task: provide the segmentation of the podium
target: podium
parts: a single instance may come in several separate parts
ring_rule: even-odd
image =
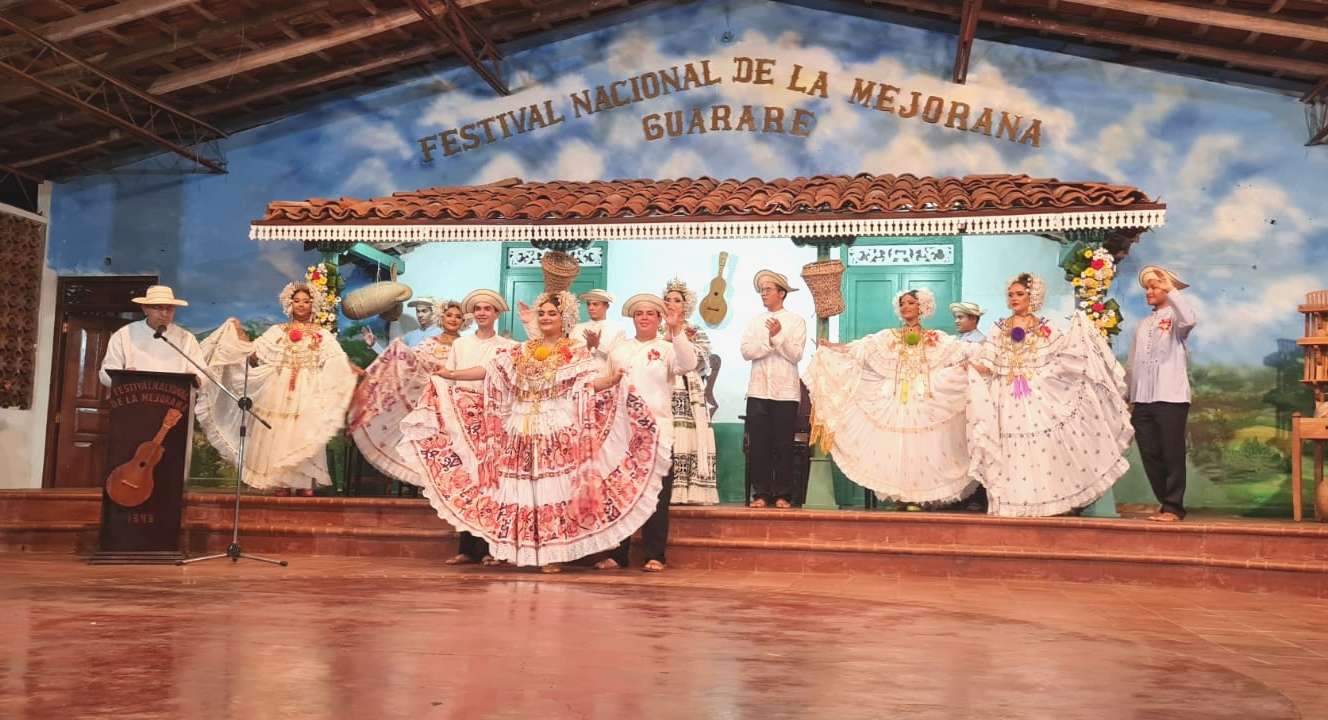
[[[109,392],[110,424],[107,465],[109,472],[104,480],[98,550],[89,561],[95,564],[173,563],[184,558],[181,542],[184,491],[191,455],[196,378],[193,374],[108,370],[113,382]]]

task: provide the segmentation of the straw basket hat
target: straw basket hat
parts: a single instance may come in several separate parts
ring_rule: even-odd
[[[412,296],[412,289],[406,284],[393,281],[381,281],[359,288],[347,294],[343,299],[342,310],[346,317],[353,320],[358,320],[395,310],[399,312],[400,304]]]
[[[544,278],[545,290],[551,294],[568,291],[580,271],[580,266],[576,259],[566,252],[554,250],[545,253],[541,258],[540,263]]]
[[[813,297],[817,317],[823,319],[841,314],[845,308],[841,281],[846,268],[840,260],[830,260],[810,263],[804,266],[801,275]]]

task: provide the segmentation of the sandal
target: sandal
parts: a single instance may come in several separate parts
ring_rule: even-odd
[[[1149,517],[1148,520],[1156,522],[1171,523],[1179,522],[1183,519],[1174,513],[1168,511],[1164,511],[1155,514]]]
[[[540,572],[544,574],[554,574],[561,573],[563,569],[560,564],[551,564],[540,566]]]
[[[606,558],[596,562],[592,567],[597,570],[608,570],[621,569],[624,567],[612,558]]]
[[[310,488],[306,488],[298,490],[298,496],[303,497],[315,497],[315,491]]]
[[[460,553],[444,561],[445,565],[453,566],[460,565],[473,564],[477,562],[475,559],[468,555],[463,553]]]
[[[277,497],[290,497],[292,493],[290,488],[283,487],[279,487],[273,491],[273,495]]]
[[[664,563],[660,561],[651,559],[643,565],[642,570],[644,572],[655,573],[664,571],[666,567]]]
[[[480,562],[484,567],[491,567],[504,564],[504,562],[497,559],[491,555],[485,555]]]
[[[774,506],[780,509],[789,509],[793,507],[789,501],[785,499],[781,498],[776,500]]]
[[[767,503],[764,498],[755,498],[749,502],[748,508],[767,508]]]

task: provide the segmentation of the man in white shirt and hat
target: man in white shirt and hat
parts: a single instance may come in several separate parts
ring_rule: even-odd
[[[980,343],[985,341],[985,336],[978,328],[978,324],[983,314],[981,307],[975,303],[963,301],[950,304],[949,308],[953,316],[957,335],[962,342]]]
[[[1194,306],[1180,291],[1188,287],[1172,271],[1150,264],[1140,271],[1138,279],[1152,312],[1136,329],[1126,368],[1128,400],[1131,404],[1131,419],[1145,472],[1161,507],[1149,520],[1164,522],[1178,522],[1185,517],[1184,498],[1186,483],[1186,427],[1191,398],[1188,370],[1187,338],[1199,321]]]
[[[749,442],[747,458],[752,488],[751,507],[763,508],[772,503],[779,508],[791,507],[793,491],[793,442],[801,391],[798,364],[803,355],[806,341],[806,325],[804,319],[783,308],[788,293],[796,291],[784,275],[765,269],[755,274],[754,285],[766,311],[750,321],[743,333],[740,346],[742,357],[753,364],[747,392],[746,427]]]
[[[143,321],[130,323],[120,328],[111,336],[99,372],[100,383],[108,387],[113,383],[107,370],[129,370],[153,372],[192,373],[198,376],[199,371],[164,341],[156,337],[158,331],[173,344],[200,365],[205,365],[199,343],[193,334],[174,323],[176,308],[188,306],[187,301],[175,297],[172,289],[164,285],[155,285],[148,288],[143,297],[134,297],[131,301],[139,305],[145,316]]]
[[[440,313],[438,306],[439,302],[436,298],[429,296],[422,296],[408,301],[407,306],[414,310],[419,328],[406,332],[402,338],[403,342],[409,347],[413,348],[425,340],[443,334],[443,329],[438,322]],[[366,325],[361,330],[361,339],[377,353],[381,354],[385,351],[386,346],[382,339],[378,339],[370,327]]]
[[[453,371],[484,365],[500,353],[516,345],[515,341],[497,334],[494,328],[499,316],[510,309],[501,294],[489,289],[477,289],[468,294],[462,301],[462,311],[474,319],[477,330],[472,334],[457,338],[453,343],[446,362],[446,368]],[[462,531],[458,539],[458,553],[445,562],[450,565],[467,564],[479,562],[490,564],[495,562],[489,553],[488,544],[484,539]],[[483,392],[484,380],[454,381],[456,386]]]
[[[673,481],[672,465],[673,395],[674,378],[678,375],[694,370],[699,362],[698,356],[686,333],[680,308],[667,309],[662,299],[654,294],[641,293],[628,298],[621,314],[632,319],[636,335],[618,341],[608,356],[610,375],[624,370],[626,380],[647,403],[660,429],[661,446],[655,471],[664,476],[655,511],[642,527],[645,563],[642,569],[647,572],[658,572],[664,569]],[[629,538],[622,542],[612,557],[595,564],[600,570],[628,566],[630,542]],[[667,331],[662,338],[659,333],[662,319]]]
[[[593,289],[579,295],[579,299],[584,303],[590,320],[575,324],[570,333],[570,338],[574,341],[584,343],[597,359],[605,361],[617,343],[624,338],[624,332],[620,327],[606,320],[608,310],[614,299],[612,295],[603,289]]]

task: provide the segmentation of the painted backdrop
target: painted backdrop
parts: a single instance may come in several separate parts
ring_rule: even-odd
[[[1295,307],[1307,291],[1328,285],[1328,224],[1322,214],[1328,152],[1303,146],[1302,108],[1291,98],[978,40],[966,86],[950,84],[954,37],[836,13],[756,0],[671,6],[624,23],[515,54],[507,65],[514,96],[498,99],[468,68],[442,72],[237,135],[225,143],[229,176],[161,174],[152,161],[57,188],[49,260],[59,273],[158,273],[194,302],[184,320],[203,331],[230,315],[270,323],[280,287],[318,257],[294,244],[249,242],[246,227],[270,199],[381,195],[404,189],[524,179],[710,176],[747,178],[857,172],[930,174],[1013,173],[1133,184],[1168,203],[1168,225],[1147,234],[1124,265],[1116,291],[1127,317],[1122,346],[1146,308],[1132,278],[1142,262],[1167,264],[1192,284],[1204,318],[1191,343],[1196,394],[1192,425],[1193,504],[1278,510],[1287,504],[1285,417],[1307,401],[1296,382],[1298,353],[1285,342],[1300,335]],[[965,237],[962,293],[999,310],[1005,278],[1024,268],[1043,272],[1059,292],[1051,309],[1068,310],[1068,287],[1059,282],[1054,242],[1028,237]],[[611,248],[610,283],[618,294],[657,289],[675,273],[704,291],[719,248],[703,242],[668,248],[640,241]],[[451,297],[499,281],[498,247],[427,246],[407,255],[406,281],[422,293]],[[783,241],[736,245],[731,320],[710,335],[734,360],[741,319],[758,307],[747,286],[756,267],[772,266],[794,275],[812,254]],[[735,420],[746,371],[732,361],[721,380],[721,421]],[[651,75],[690,64],[697,82],[650,99]],[[1116,489],[1121,501],[1147,501],[1147,485],[1136,470]],[[792,307],[811,316],[810,300],[803,292]]]

